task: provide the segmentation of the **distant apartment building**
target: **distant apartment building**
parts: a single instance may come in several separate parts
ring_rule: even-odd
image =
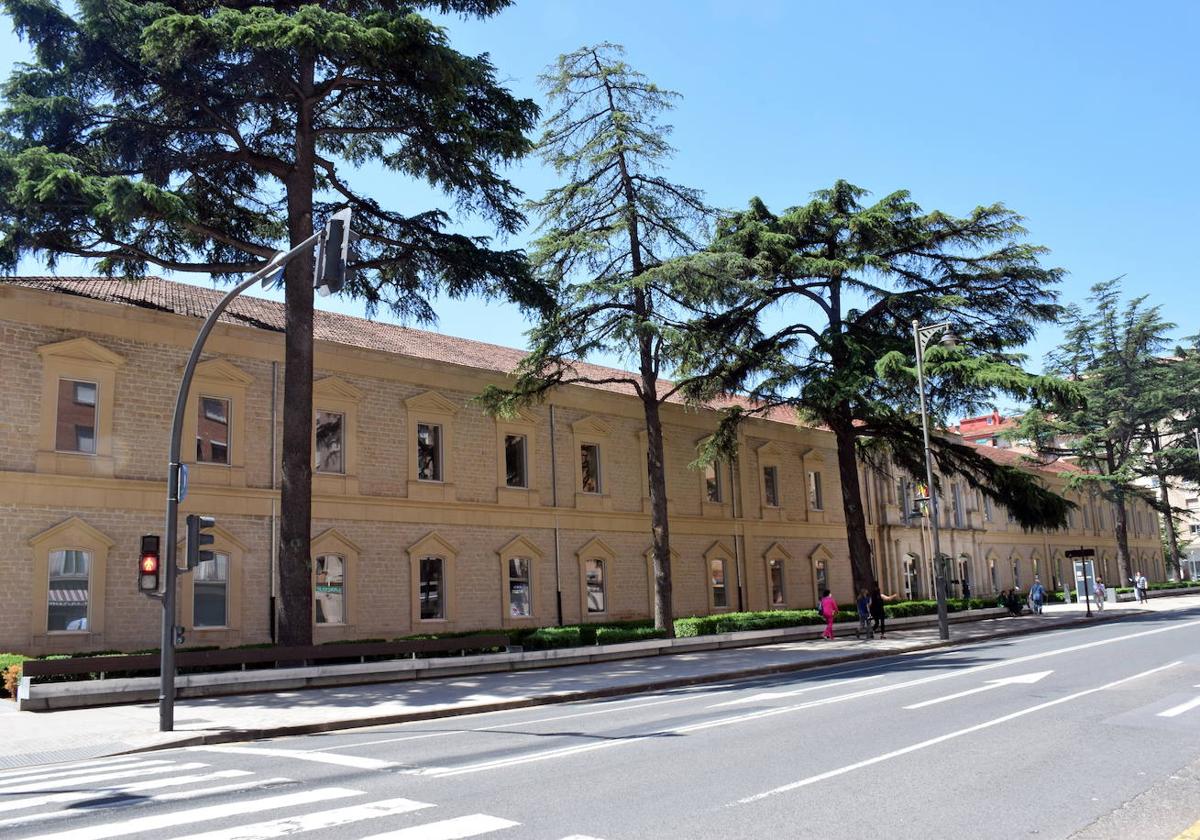
[[[492,419],[472,401],[486,385],[503,383],[523,355],[518,350],[319,311],[315,317],[312,572],[314,638],[319,642],[491,628],[646,618],[654,605],[644,427],[639,400],[619,387],[563,387],[514,418]],[[133,283],[87,278],[9,278],[0,287],[0,495],[1,649],[36,653],[153,647],[159,638],[160,606],[135,590],[139,535],[162,531],[169,424],[179,377],[200,321],[222,292],[154,278]],[[748,421],[741,430],[736,458],[697,471],[688,466],[717,421],[715,413],[672,403],[664,408],[675,610],[680,615],[811,606],[825,586],[846,602],[853,590],[833,437],[823,430],[797,426],[786,414]],[[190,644],[227,646],[270,641],[277,580],[283,348],[283,305],[244,296],[233,303],[211,336],[187,403],[184,452],[191,487],[181,510],[216,516],[214,559],[179,577],[179,614]],[[1071,580],[1061,552],[1080,545],[1097,548],[1097,568],[1115,575],[1111,511],[1086,499],[1065,531],[1030,533],[1009,522],[1005,512],[955,479],[942,491],[942,540],[956,593],[987,594],[1002,588]],[[864,465],[861,469],[876,571],[885,590],[930,598],[932,573],[926,516],[915,511],[913,478]],[[1131,537],[1137,565],[1161,577],[1156,521],[1139,506]],[[1021,462],[1055,486],[1057,472]],[[1020,458],[1019,452],[988,447],[989,457]]]
[[[952,429],[967,442],[979,446],[986,446],[1000,448],[1008,448],[1013,445],[1008,436],[1017,426],[1017,418],[1006,418],[994,409],[990,414],[964,418]]]

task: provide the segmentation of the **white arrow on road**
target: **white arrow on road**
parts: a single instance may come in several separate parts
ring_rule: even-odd
[[[1037,672],[987,681],[983,686],[905,706],[904,709],[908,710],[917,709],[994,689],[1002,686],[1014,684],[1034,684],[1052,673],[1052,670]]]
[[[1178,716],[1200,705],[1200,696],[1191,700],[1166,710],[1157,714],[1157,716],[1169,718]],[[1193,687],[1200,688],[1200,684]]]

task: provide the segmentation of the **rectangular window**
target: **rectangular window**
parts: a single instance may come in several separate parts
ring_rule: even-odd
[[[1185,504],[1186,509],[1191,510],[1195,510],[1200,509],[1200,498],[1194,497],[1190,497],[1186,499]]]
[[[444,559],[435,557],[427,557],[420,560],[420,587],[419,591],[421,619],[441,619],[445,617],[444,602]]]
[[[98,386],[94,383],[69,380],[59,380],[55,447],[58,451],[96,454],[96,415]]]
[[[345,561],[343,557],[335,555],[323,555],[316,558],[314,571],[315,593],[314,591],[315,621],[317,625],[340,625],[345,623]]]
[[[580,448],[581,466],[581,491],[587,493],[601,493],[600,456],[600,450],[598,444],[582,444]]]
[[[901,518],[906,524],[914,515],[914,505],[911,492],[912,484],[906,479],[901,479],[899,483],[900,491]]]
[[[442,453],[441,449],[442,429],[440,425],[418,423],[417,428],[417,472],[419,480],[430,481],[442,481]]]
[[[47,630],[51,632],[72,631],[87,631],[88,624],[90,555],[86,552],[77,550],[56,550],[49,553],[49,573]]]
[[[952,486],[952,498],[954,526],[957,528],[963,528],[965,519],[961,484],[955,482]]]
[[[712,600],[714,608],[723,608],[728,606],[725,573],[725,559],[715,558],[710,561],[710,583],[712,591]]]
[[[784,588],[784,577],[783,563],[781,559],[770,560],[769,569],[771,600],[773,606],[783,606],[786,604]]]
[[[825,560],[815,560],[814,571],[814,580],[816,588],[816,596],[819,600],[824,591],[828,588],[828,572]]]
[[[229,465],[229,400],[202,396],[199,400],[197,424],[197,443],[196,462]]]
[[[991,498],[985,495],[982,495],[982,507],[985,521],[991,522],[993,518],[992,506],[992,502]]]
[[[713,462],[704,466],[706,501],[713,503],[720,503],[722,500],[722,487],[719,467],[719,463]]]
[[[778,478],[777,466],[767,466],[763,468],[764,494],[764,502],[766,506],[773,507],[779,507]]]
[[[590,559],[585,562],[585,576],[587,609],[588,613],[602,613],[606,611],[606,596],[605,563],[604,559]]]
[[[506,486],[517,488],[528,488],[527,465],[527,439],[525,435],[505,435],[505,444]]]
[[[193,626],[197,628],[208,627],[227,627],[228,561],[227,555],[215,553],[212,560],[199,563],[193,571]]]
[[[344,414],[317,410],[316,415],[316,472],[340,474],[345,472],[344,451]]]
[[[817,471],[809,471],[808,476],[809,501],[810,509],[816,511],[823,510],[823,495],[822,488],[821,473]]]
[[[514,617],[529,617],[531,613],[531,562],[529,558],[521,557],[511,557],[508,561],[509,616]]]

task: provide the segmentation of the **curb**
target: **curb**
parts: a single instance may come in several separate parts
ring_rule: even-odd
[[[423,721],[639,694],[648,692],[812,670],[853,662],[897,657],[922,652],[987,643],[994,640],[1070,628],[1098,621],[1120,621],[1143,613],[1106,614],[1098,610],[1091,616],[1071,616],[1051,626],[1034,625],[998,631],[983,638],[957,641],[953,639],[932,641],[901,651],[862,651],[832,656],[816,661],[772,665],[596,689],[565,692],[469,706],[458,706],[442,709],[381,715],[374,717],[250,729],[235,729],[186,737],[167,742],[115,752],[110,755],[125,755],[196,746],[207,746]]]

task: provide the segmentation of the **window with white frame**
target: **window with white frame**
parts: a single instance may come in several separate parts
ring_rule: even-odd
[[[508,599],[509,615],[514,618],[532,616],[531,559],[527,557],[509,557],[508,562]]]
[[[340,625],[346,623],[345,597],[345,579],[346,559],[340,555],[326,554],[316,557],[314,569],[314,593],[315,623],[319,625]]]
[[[316,411],[315,432],[316,471],[322,473],[341,474],[345,472],[344,442],[345,417],[343,413],[319,410]]]
[[[816,511],[823,510],[823,500],[822,477],[820,471],[808,471],[808,483],[809,503],[810,509]]]
[[[602,613],[606,611],[606,592],[605,561],[600,558],[593,558],[585,561],[586,604],[588,613]]]
[[[419,563],[419,586],[420,618],[424,620],[445,619],[445,560],[440,557],[423,557]]]
[[[197,628],[216,628],[228,626],[228,579],[229,557],[223,553],[214,553],[213,559],[199,563],[193,571],[193,626]]]
[[[96,439],[98,384],[90,382],[62,379],[59,383],[59,389],[56,424],[55,447],[57,451],[96,455]]]
[[[417,428],[416,454],[417,458],[417,480],[438,482],[442,481],[442,427],[436,424],[418,423]]]
[[[88,631],[89,588],[91,563],[90,553],[81,550],[62,549],[49,552],[49,572],[47,632]]]

